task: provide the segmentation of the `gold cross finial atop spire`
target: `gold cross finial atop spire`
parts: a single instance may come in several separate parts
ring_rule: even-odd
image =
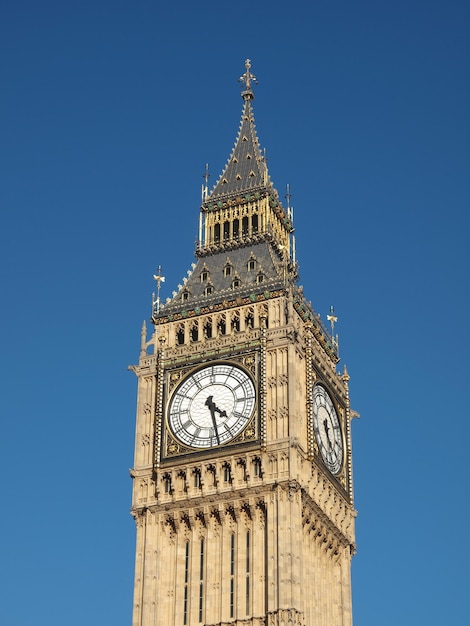
[[[245,68],[246,70],[244,74],[239,78],[239,82],[245,82],[245,92],[241,95],[243,95],[247,92],[252,92],[252,88],[251,86],[252,80],[256,85],[257,83],[256,77],[250,72],[251,66],[251,62],[249,58],[245,62]]]

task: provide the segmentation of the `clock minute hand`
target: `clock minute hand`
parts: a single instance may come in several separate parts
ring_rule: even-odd
[[[213,401],[213,396],[209,396],[206,401],[205,404],[209,408],[211,415],[213,425],[215,432],[217,443],[219,446],[220,444],[220,440],[217,428],[215,413],[216,409],[218,411],[220,416],[222,414],[220,410],[218,409]]]

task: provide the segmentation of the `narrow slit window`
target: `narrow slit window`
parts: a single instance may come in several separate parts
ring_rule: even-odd
[[[189,574],[189,541],[186,541],[185,548],[185,557],[184,580],[184,585],[183,608],[183,625],[186,626],[188,623],[188,596]]]
[[[231,534],[230,555],[230,596],[229,600],[230,604],[229,603],[230,609],[230,618],[234,618],[234,591],[235,579],[234,581],[235,575],[235,534],[233,533]]]
[[[249,529],[246,534],[246,615],[249,615],[250,611],[250,569],[251,565],[250,556],[250,544],[251,538]]]
[[[203,615],[204,593],[204,569],[205,547],[205,541],[202,537],[200,544],[200,561],[199,584],[199,603],[198,618],[199,622],[203,622]]]

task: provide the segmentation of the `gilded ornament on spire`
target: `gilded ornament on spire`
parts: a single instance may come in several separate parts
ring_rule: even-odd
[[[245,89],[242,93],[242,97],[246,99],[249,98],[254,98],[254,96],[251,85],[252,81],[257,85],[257,80],[255,76],[250,72],[251,66],[251,62],[249,58],[245,62],[245,73],[239,78],[239,82],[243,82],[245,85]]]

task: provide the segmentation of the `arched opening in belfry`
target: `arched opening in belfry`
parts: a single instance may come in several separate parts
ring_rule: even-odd
[[[248,217],[246,216],[242,218],[242,235],[244,236],[248,235]]]
[[[235,219],[233,222],[232,227],[233,237],[234,239],[238,239],[239,235],[239,229],[240,223],[239,219]]]

